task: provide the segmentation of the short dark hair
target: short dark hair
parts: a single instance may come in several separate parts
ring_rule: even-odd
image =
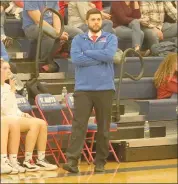
[[[88,20],[90,16],[90,15],[95,14],[100,14],[102,16],[101,12],[96,8],[92,8],[94,9],[90,9],[87,13],[86,16],[86,20]]]

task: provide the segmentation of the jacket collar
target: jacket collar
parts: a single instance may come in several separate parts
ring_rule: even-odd
[[[81,37],[83,37],[85,39],[90,39],[88,35],[88,30],[86,33],[82,34],[81,33]],[[105,37],[109,34],[108,33],[103,31],[102,32],[100,38]]]

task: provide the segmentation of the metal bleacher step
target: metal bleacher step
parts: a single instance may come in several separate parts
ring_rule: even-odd
[[[58,82],[58,80],[62,80],[65,79],[65,74],[64,72],[60,72],[58,73],[39,73],[39,75],[38,79],[43,81],[44,80],[49,81],[47,82],[51,82],[55,80],[55,82]],[[25,81],[26,81],[32,78],[32,74],[30,73],[18,73],[17,76],[20,80]]]
[[[124,127],[118,127],[118,128],[117,132],[110,132],[110,138],[112,141],[117,140],[121,140],[126,139],[124,140],[131,139],[140,139],[144,138],[144,126],[135,126],[134,125],[127,127],[128,126]],[[167,127],[159,125],[161,126],[150,126],[150,136],[151,138],[158,137],[165,137],[166,135],[166,128]]]
[[[119,124],[122,123],[137,122],[144,122],[146,120],[144,115],[138,115],[134,113],[128,113],[130,114],[125,114],[120,116],[120,121],[118,122]]]
[[[173,159],[177,158],[177,134],[174,135],[165,137],[147,138],[146,140],[145,138],[141,139],[129,139],[117,140],[113,140],[111,141],[116,152],[121,162],[140,161],[149,160],[168,159]]]

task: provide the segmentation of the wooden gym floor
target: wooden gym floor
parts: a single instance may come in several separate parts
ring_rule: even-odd
[[[133,162],[125,163],[123,162],[119,164],[115,162],[108,162],[106,166],[106,173],[94,174],[93,171],[94,165],[88,165],[84,162],[80,164],[80,174],[72,174],[65,172],[61,167],[56,171],[48,171],[28,172],[24,174],[14,175],[1,175],[1,183],[177,183],[177,159],[172,159],[168,160],[145,161],[137,162]]]

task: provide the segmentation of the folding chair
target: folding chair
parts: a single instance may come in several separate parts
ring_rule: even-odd
[[[28,100],[24,97],[18,94],[16,94],[17,103],[19,108],[22,112],[28,113],[34,117],[35,117],[35,115],[31,105],[29,104]],[[57,159],[54,153],[54,151],[51,146],[49,141],[47,141],[47,148],[48,148],[50,149],[46,150],[46,156],[52,156],[56,164],[59,166],[58,160]],[[53,136],[58,133],[58,126],[48,126],[48,134],[49,136]],[[18,155],[18,158],[24,157],[24,150],[20,145],[20,149],[22,153],[21,155]],[[23,137],[26,136],[24,135],[26,134],[22,134],[21,137],[21,142],[24,146],[25,144]],[[38,155],[33,155],[33,157],[35,157]]]
[[[39,112],[43,120],[49,125],[49,123],[47,119],[47,113],[57,111],[61,112],[62,106],[53,95],[49,94],[40,94],[35,97],[35,102]],[[69,137],[71,134],[71,125],[64,125],[59,122],[59,120],[53,120],[57,122],[58,131],[53,134],[52,133],[52,137],[57,147],[58,151],[58,160],[60,159],[60,155],[65,163],[67,162],[65,154],[62,150],[62,139],[64,135],[67,135]],[[59,142],[56,136],[58,135],[60,136],[60,140]]]
[[[82,153],[84,157],[88,164],[90,164],[90,160],[94,161],[93,160],[93,157],[85,141],[84,146],[83,150],[82,148]],[[70,119],[69,121],[64,111],[62,110],[64,109],[61,109],[61,113],[63,117],[63,123],[65,124],[69,124],[67,125],[71,124],[71,123]],[[89,160],[87,157],[85,151],[86,151],[89,157]]]
[[[89,149],[91,154],[96,154],[96,151],[93,151],[94,141],[95,135],[97,131],[97,123],[95,118],[94,123],[88,124],[88,129],[87,133],[91,133],[91,136],[86,137],[86,141],[89,140],[90,140],[90,144]],[[69,111],[69,113],[71,116],[71,118],[73,118],[73,114],[72,109],[74,108],[74,104],[73,93],[68,93],[70,94],[66,95],[66,105]],[[111,143],[111,141],[109,141],[109,152],[112,153],[116,161],[119,163],[119,160],[116,153],[115,152]],[[110,132],[114,132],[117,131],[117,125],[115,123],[111,123],[110,126]],[[94,113],[96,112],[93,109]]]

